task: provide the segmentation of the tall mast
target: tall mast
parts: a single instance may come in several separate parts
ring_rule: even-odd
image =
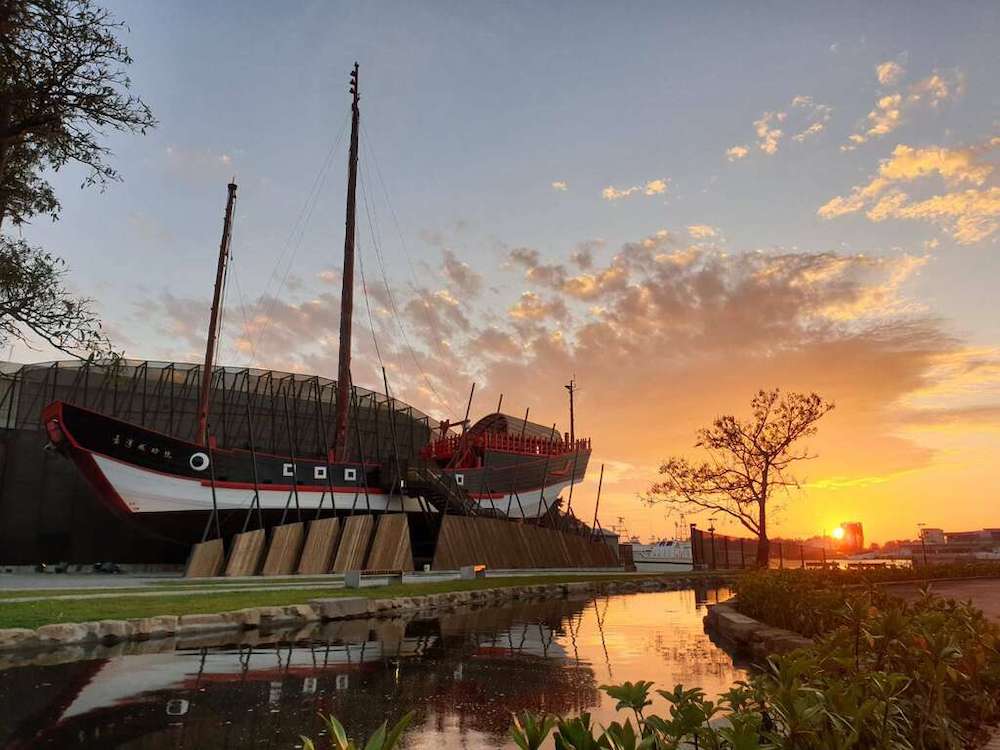
[[[229,256],[233,216],[237,186],[234,181],[228,185],[228,194],[218,260],[206,349],[199,400],[196,441],[200,445],[207,445],[207,425],[210,402],[210,391],[217,339],[225,274]]]
[[[570,430],[570,444],[575,443],[575,426],[574,403],[574,394],[576,389],[575,384],[575,377],[570,382],[570,383],[564,386],[568,390],[569,396]]]
[[[342,294],[341,301],[339,343],[339,359],[335,424],[334,454],[337,460],[345,460],[351,381],[350,371],[354,278],[355,229],[356,186],[358,154],[359,98],[358,73],[359,67],[356,62],[351,75],[350,92],[353,96],[352,109],[352,125],[349,160],[348,185],[346,207]]]

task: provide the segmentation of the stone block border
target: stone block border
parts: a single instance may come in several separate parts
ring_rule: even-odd
[[[174,637],[183,638],[228,632],[259,630],[263,631],[318,622],[376,617],[393,617],[419,612],[464,605],[495,605],[510,601],[598,594],[613,594],[685,589],[696,586],[716,586],[728,584],[731,579],[721,575],[717,577],[654,578],[632,581],[627,580],[607,581],[598,580],[549,584],[524,585],[391,598],[335,597],[311,600],[308,604],[254,607],[214,614],[169,615],[125,620],[105,620],[94,622],[48,624],[35,629],[0,629],[0,652],[14,650],[44,650],[79,644],[111,645],[126,641],[144,641]]]
[[[734,599],[723,603],[709,605],[704,621],[706,631],[717,636],[738,653],[749,655],[755,659],[762,660],[773,654],[779,654],[813,645],[814,641],[791,631],[766,625],[737,611]]]

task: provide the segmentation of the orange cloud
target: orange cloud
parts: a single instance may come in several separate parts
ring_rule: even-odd
[[[574,491],[574,506],[582,516],[592,516],[599,463],[607,464],[601,519],[624,515],[632,528],[668,534],[673,522],[637,500],[655,478],[657,464],[669,455],[694,453],[694,431],[721,413],[742,413],[751,394],[760,387],[818,391],[838,404],[810,446],[820,457],[807,466],[802,493],[785,498],[776,516],[780,535],[809,535],[847,518],[860,517],[873,540],[907,535],[901,520],[908,517],[941,524],[942,497],[982,497],[999,486],[984,468],[1000,445],[1000,432],[993,427],[1000,404],[1000,351],[965,346],[907,296],[908,284],[929,260],[924,256],[791,251],[721,253],[665,230],[624,244],[597,261],[589,245],[572,249],[572,259],[548,258],[530,248],[513,249],[500,273],[515,271],[527,288],[515,301],[492,310],[487,298],[417,287],[399,299],[402,323],[377,315],[372,322],[395,395],[439,417],[461,413],[471,380],[478,383],[474,414],[493,408],[499,391],[511,412],[530,406],[533,420],[566,428],[567,410],[562,385],[575,374],[578,384],[576,432],[593,437],[595,452],[588,480]],[[260,365],[325,374],[336,372],[337,299],[301,290],[302,301],[259,299],[229,318],[253,320]],[[172,334],[186,345],[200,344],[206,301],[164,299],[164,318],[177,317]],[[355,336],[354,378],[361,385],[376,387],[382,378],[366,318],[360,317]],[[955,525],[991,524],[979,502],[945,504]]]
[[[876,73],[879,83],[884,86],[893,85],[899,82],[905,73],[905,69],[899,64],[893,61],[886,61],[876,66]]]
[[[659,178],[648,181],[643,186],[634,186],[623,189],[619,189],[612,186],[608,186],[602,190],[602,196],[605,200],[612,201],[623,199],[639,193],[649,196],[659,195],[665,193],[669,182],[666,179]]]
[[[962,148],[933,147],[915,148],[900,144],[896,147],[889,158],[881,162],[877,175],[864,185],[854,187],[849,195],[834,197],[818,209],[818,215],[826,220],[863,210],[871,221],[879,222],[891,219],[923,220],[941,226],[960,244],[972,244],[988,238],[1000,228],[1000,187],[982,187],[994,178],[995,164],[983,160],[987,155],[1000,147],[1000,138],[995,137],[983,144]],[[938,176],[947,187],[972,186],[916,200],[900,188],[904,185]]]
[[[914,83],[901,92],[894,92],[880,96],[866,118],[864,125],[856,132],[849,136],[848,143],[841,146],[841,151],[851,151],[870,140],[884,136],[896,130],[903,124],[905,114],[919,107],[937,108],[940,104],[962,95],[964,87],[964,78],[960,72],[936,73]],[[904,69],[894,62],[885,62],[876,67],[876,72],[880,85],[893,85],[903,77]]]
[[[749,149],[745,146],[737,145],[731,147],[726,151],[726,155],[729,161],[735,161],[743,159],[749,154]]]
[[[565,303],[558,299],[544,300],[537,294],[531,291],[524,291],[516,304],[509,309],[509,316],[515,320],[536,321],[543,321],[548,319],[561,320],[566,319],[568,312]]]
[[[687,226],[689,235],[694,239],[708,239],[718,237],[718,232],[715,228],[708,225],[700,224]]]
[[[811,96],[800,95],[793,98],[789,109],[764,112],[759,119],[753,122],[758,148],[769,156],[777,153],[781,140],[786,134],[785,127],[791,127],[794,141],[801,143],[823,131],[832,116],[832,107],[815,102]],[[726,150],[727,160],[733,162],[747,157],[750,151],[746,146],[736,145]]]

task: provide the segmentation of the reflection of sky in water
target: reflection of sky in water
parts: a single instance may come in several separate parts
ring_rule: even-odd
[[[590,712],[595,722],[605,724],[617,718],[624,720],[614,712],[615,701],[596,689],[600,685],[650,679],[656,683],[653,689],[671,689],[677,684],[702,687],[710,696],[726,691],[734,681],[745,677],[745,671],[734,667],[731,657],[711,642],[703,630],[704,601],[696,602],[695,590],[635,595],[610,597],[588,601],[580,612],[569,615],[551,636],[550,659],[560,650],[564,679],[559,682],[564,691],[558,697],[543,692],[539,695],[536,710]],[[407,747],[423,750],[439,747],[515,747],[503,734],[510,721],[511,707],[505,703],[504,685],[498,683],[493,694],[476,704],[461,703],[410,734]],[[498,733],[484,733],[473,728],[466,710],[494,717]],[[728,597],[728,591],[709,591],[708,602]],[[656,695],[653,710],[667,711],[665,702]],[[518,623],[510,630],[515,634],[522,632]]]
[[[320,735],[317,712],[334,713],[355,736],[370,733],[384,718],[393,721],[411,708],[417,712],[405,746],[423,749],[442,747],[489,748],[512,746],[506,736],[512,712],[527,709],[567,713],[590,711],[601,724],[614,718],[613,702],[597,689],[604,683],[653,679],[657,688],[672,689],[677,682],[704,688],[710,695],[722,692],[744,673],[702,633],[703,602],[693,590],[574,600],[559,599],[474,610],[461,610],[421,621],[356,621],[333,623],[299,634],[294,644],[249,633],[247,645],[125,655],[54,665],[23,666],[0,672],[0,747],[57,747],[142,748],[211,747],[296,747],[299,734]],[[728,592],[708,591],[709,602]],[[666,710],[658,696],[654,705]]]

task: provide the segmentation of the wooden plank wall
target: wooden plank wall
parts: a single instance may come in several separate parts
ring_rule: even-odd
[[[413,571],[414,567],[408,520],[405,513],[383,514],[379,519],[375,535],[365,568],[372,570],[392,570]]]
[[[301,575],[318,574],[325,574],[329,572],[333,563],[333,557],[340,530],[340,519],[335,517],[312,520],[309,524],[306,540],[297,572]]]
[[[266,540],[266,533],[264,529],[259,529],[236,534],[233,538],[225,572],[225,576],[252,576],[258,574]]]
[[[343,572],[351,570],[363,570],[374,528],[374,515],[359,515],[347,517],[343,525],[340,544],[338,549],[333,567],[333,572]]]
[[[455,569],[464,565],[483,564],[495,569],[598,567],[618,567],[619,563],[611,547],[601,541],[592,541],[586,537],[547,528],[496,519],[461,516],[448,516],[443,519],[432,564],[435,570]]]
[[[215,577],[221,574],[225,560],[224,547],[222,538],[194,544],[185,571],[185,577],[193,578],[200,577]]]
[[[305,529],[305,522],[299,522],[273,527],[270,543],[261,572],[262,576],[292,575],[296,570],[304,543]]]

